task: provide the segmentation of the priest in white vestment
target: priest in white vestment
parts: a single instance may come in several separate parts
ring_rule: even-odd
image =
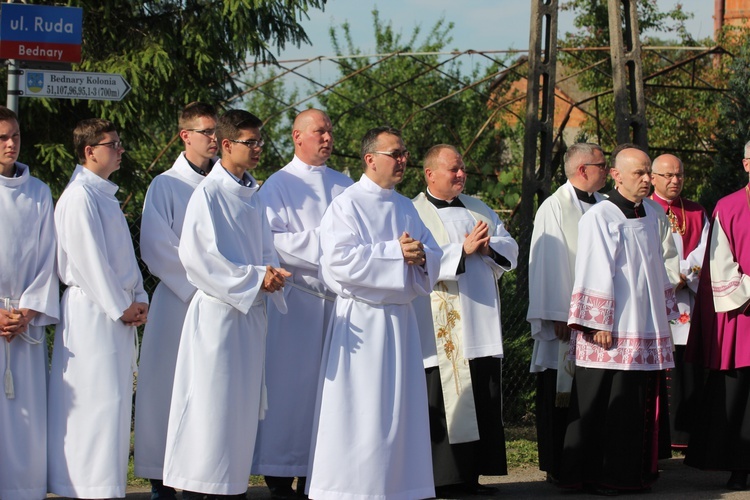
[[[175,370],[164,463],[164,485],[182,489],[182,499],[202,498],[204,494],[215,496],[244,496],[248,486],[258,421],[265,409],[263,397],[263,369],[266,329],[266,296],[269,292],[278,308],[285,312],[286,308],[281,289],[289,273],[279,267],[263,205],[256,196],[259,183],[246,171],[257,166],[263,144],[260,132],[262,121],[244,110],[230,110],[219,118],[216,131],[223,156],[193,193],[187,207],[178,253],[189,280],[197,289],[190,303],[183,327]]]
[[[426,390],[417,321],[412,304],[414,297],[429,295],[439,275],[440,248],[424,225],[410,200],[395,192],[394,187],[402,180],[408,157],[399,131],[385,126],[370,130],[364,137],[361,151],[366,173],[333,201],[321,220],[321,279],[337,295],[323,353],[308,489],[310,499],[361,499],[402,500],[434,497]]]
[[[195,286],[188,281],[184,267],[179,259],[178,250],[187,204],[194,190],[215,164],[218,147],[215,133],[217,116],[215,108],[211,105],[199,102],[193,102],[184,107],[179,116],[180,137],[185,147],[170,169],[154,178],[146,194],[141,220],[140,252],[151,273],[160,280],[154,292],[151,303],[149,321],[145,328],[141,347],[135,409],[134,470],[136,475],[151,480],[152,500],[173,499],[176,491],[162,484],[165,445],[175,367],[181,332],[189,302],[196,290]]]
[[[74,145],[80,162],[55,208],[55,223],[58,241],[57,262],[60,279],[67,287],[62,299],[60,323],[56,332],[49,384],[48,411],[48,491],[61,496],[79,498],[125,498],[130,441],[133,377],[137,356],[136,327],[147,321],[148,304],[128,225],[115,194],[119,188],[107,178],[119,168],[124,149],[113,124],[103,119],[89,119],[78,123],[74,131]]]
[[[3,236],[0,240],[0,319],[0,378],[3,382],[0,395],[0,497],[4,500],[37,500],[47,495],[47,403],[46,398],[48,365],[45,326],[56,323],[59,316],[59,284],[55,269],[55,239],[52,198],[48,186],[30,174],[28,166],[17,161],[20,149],[20,130],[16,114],[4,106],[0,106],[0,186],[0,211],[3,215]]]
[[[294,121],[292,135],[296,154],[290,163],[267,179],[257,194],[265,206],[280,262],[292,275],[286,282],[284,293],[287,306],[295,314],[282,314],[271,304],[268,308],[268,335],[266,345],[266,382],[268,394],[268,412],[259,424],[252,473],[263,475],[273,496],[293,496],[292,481],[297,476],[296,492],[303,494],[308,473],[310,444],[319,372],[325,333],[333,306],[334,294],[328,290],[318,276],[320,257],[320,220],[331,201],[353,183],[349,177],[325,165],[333,148],[333,128],[329,117],[320,110],[310,109],[300,113]]]
[[[504,428],[502,418],[502,367],[503,347],[498,281],[504,273],[517,267],[518,246],[494,211],[480,200],[463,194],[466,174],[462,156],[453,146],[442,144],[433,147],[427,152],[423,162],[427,190],[413,200],[419,215],[443,251],[439,277],[427,304],[430,320],[420,331],[427,381],[434,480],[438,497],[466,494],[492,494],[497,488],[479,484],[479,476],[507,475]]]
[[[660,410],[661,371],[674,366],[668,320],[678,316],[673,286],[670,282],[663,262],[658,208],[642,203],[650,189],[650,160],[644,152],[629,147],[618,154],[612,172],[617,188],[582,216],[579,225],[574,285],[568,324],[575,331],[571,339],[571,348],[576,364],[560,477],[561,487],[584,488],[602,496],[647,489],[658,476],[658,448],[661,431],[668,428],[665,415]]]
[[[529,306],[527,317],[534,342],[530,371],[537,374],[535,411],[540,470],[547,472],[549,480],[555,481],[559,475],[575,363],[566,358],[570,336],[567,322],[574,280],[578,237],[578,224],[582,215],[604,197],[597,192],[604,187],[609,169],[600,146],[590,143],[577,143],[570,146],[564,156],[564,172],[568,180],[541,204],[535,216],[529,259]]]

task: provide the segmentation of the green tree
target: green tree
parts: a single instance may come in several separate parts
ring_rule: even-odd
[[[337,56],[349,55],[338,60],[340,74],[343,81],[335,90],[320,97],[322,107],[328,112],[336,129],[336,155],[329,163],[340,170],[348,168],[355,178],[360,174],[359,147],[364,132],[373,126],[386,125],[401,129],[407,146],[412,153],[407,174],[397,189],[407,196],[413,196],[424,189],[420,160],[430,147],[439,143],[449,143],[464,151],[469,177],[465,192],[480,195],[495,208],[513,208],[520,190],[520,177],[507,174],[513,163],[504,139],[518,133],[518,129],[487,121],[493,113],[490,104],[489,81],[466,90],[471,83],[497,74],[502,61],[495,62],[485,69],[473,68],[465,75],[456,60],[441,58],[437,53],[444,51],[451,42],[450,34],[453,24],[440,20],[422,37],[422,28],[416,27],[406,41],[375,10],[372,14],[377,54],[389,54],[384,56],[360,57],[362,51],[354,46],[348,23],[331,30],[331,40]]]
[[[188,102],[200,100],[220,105],[239,91],[240,73],[246,68],[246,59],[273,60],[273,49],[309,42],[298,20],[311,9],[323,7],[326,0],[70,0],[67,5],[83,8],[83,33],[82,62],[74,66],[74,70],[119,73],[132,85],[132,91],[120,102],[49,99],[20,99],[20,111],[24,143],[21,159],[34,167],[34,173],[49,183],[56,195],[63,189],[75,164],[72,148],[72,129],[81,118],[100,117],[113,121],[118,128],[128,151],[120,171],[113,176],[124,196],[132,195],[133,199],[126,209],[138,213],[145,190],[153,175],[169,167],[180,148],[177,142],[168,147],[176,132],[177,113]],[[45,1],[39,4],[59,4],[59,2]]]
[[[649,148],[652,158],[666,152],[675,154],[683,160],[688,178],[684,190],[685,196],[697,198],[708,182],[707,174],[711,166],[711,137],[716,126],[718,90],[725,76],[722,70],[715,68],[711,57],[697,58],[688,65],[677,67],[678,62],[692,58],[699,53],[689,49],[697,45],[713,45],[711,40],[695,41],[685,29],[685,21],[693,17],[678,4],[670,11],[661,11],[654,0],[637,0],[637,6],[642,46],[683,46],[686,50],[643,50],[641,60],[645,82],[646,112]],[[587,108],[596,118],[585,123],[583,136],[600,144],[610,151],[616,146],[612,73],[609,52],[598,50],[582,50],[561,53],[560,60],[566,67],[566,72],[584,71],[575,79],[579,88],[590,95],[599,95]],[[607,0],[569,0],[561,8],[575,12],[576,17],[574,23],[579,30],[575,33],[565,33],[561,43],[564,47],[574,49],[592,49],[609,46],[609,32]],[[673,39],[663,39],[656,36],[643,36],[643,32],[667,35]]]
[[[706,187],[701,194],[701,203],[711,212],[715,204],[720,198],[748,184],[748,175],[742,167],[742,160],[744,156],[744,145],[750,138],[750,46],[748,29],[730,30],[725,38],[734,56],[728,63],[727,92],[723,93],[719,101],[718,110],[719,119],[713,143],[716,150],[714,166],[708,173]]]

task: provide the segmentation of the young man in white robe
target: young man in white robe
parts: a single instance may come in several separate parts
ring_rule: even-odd
[[[48,445],[49,490],[57,495],[78,498],[125,498],[130,441],[133,379],[137,356],[136,327],[147,322],[148,299],[133,248],[130,231],[115,194],[118,188],[109,178],[119,167],[124,150],[113,123],[97,118],[80,121],[74,130],[74,145],[80,163],[75,170],[55,209],[55,223],[58,241],[57,262],[60,279],[68,287],[62,298],[60,323],[56,332],[49,384]]]
[[[560,485],[571,488],[584,488],[602,496],[647,489],[658,476],[657,458],[661,430],[668,427],[659,400],[662,370],[674,367],[668,321],[678,316],[673,286],[670,282],[662,259],[661,228],[658,217],[660,210],[642,201],[649,194],[651,162],[644,152],[631,148],[619,152],[611,173],[618,189],[609,192],[607,199],[595,205],[582,216],[579,225],[574,285],[568,322],[569,327],[576,331],[571,337],[571,347],[576,363],[560,478]]]
[[[429,295],[438,277],[442,252],[423,223],[410,200],[395,192],[394,188],[402,179],[409,155],[398,130],[380,126],[367,132],[362,141],[361,154],[365,168],[364,175],[331,203],[321,222],[321,279],[337,296],[324,347],[309,482],[309,496],[318,500],[351,498],[389,500],[429,498],[434,496],[426,390],[417,321],[412,304],[414,297]]]
[[[419,215],[443,251],[439,280],[432,291],[429,309],[432,324],[420,329],[424,364],[426,371],[432,447],[432,461],[437,497],[459,494],[492,494],[497,488],[479,484],[479,475],[494,476],[507,474],[504,428],[502,418],[502,366],[503,346],[498,281],[504,273],[517,267],[518,246],[494,211],[479,199],[462,194],[467,176],[461,154],[453,146],[442,144],[432,147],[426,154],[423,162],[427,189],[413,200]]]
[[[0,105],[0,211],[3,215],[3,237],[0,241],[0,326],[0,378],[3,382],[0,398],[0,497],[4,500],[37,500],[47,495],[47,357],[45,326],[56,323],[59,317],[59,284],[55,269],[55,239],[52,198],[48,186],[30,174],[28,166],[17,161],[21,138],[17,115],[6,107]]]
[[[333,128],[329,117],[320,110],[311,109],[301,112],[295,119],[292,132],[295,154],[291,162],[266,180],[257,195],[264,202],[280,263],[292,274],[284,291],[287,306],[295,314],[281,314],[276,307],[269,305],[265,379],[268,391],[268,412],[259,425],[252,473],[264,475],[273,498],[293,497],[292,482],[297,477],[296,492],[303,494],[307,475],[317,384],[325,332],[333,306],[334,294],[328,290],[318,277],[320,254],[320,221],[329,203],[353,182],[349,177],[325,165],[333,148]]]
[[[198,289],[191,300],[183,326],[177,358],[168,427],[164,466],[164,485],[183,489],[183,499],[211,496],[244,496],[248,487],[258,420],[262,418],[265,407],[262,396],[266,327],[266,297],[269,293],[280,311],[286,311],[282,288],[289,273],[279,266],[263,204],[257,197],[258,182],[246,171],[257,167],[263,144],[260,132],[262,121],[244,110],[229,110],[218,119],[216,132],[223,156],[192,195],[187,207],[179,248],[179,255],[189,281]]]
[[[573,361],[566,359],[570,335],[567,323],[574,280],[578,237],[578,223],[585,212],[605,197],[597,192],[604,187],[609,169],[601,147],[590,143],[577,143],[570,146],[564,156],[564,172],[568,180],[542,203],[536,213],[531,241],[529,265],[529,305],[527,320],[531,326],[531,335],[534,341],[530,371],[537,374],[535,406],[539,468],[547,473],[551,482],[556,481],[560,470],[574,367]]]
[[[175,490],[162,484],[165,445],[175,366],[182,327],[189,302],[196,290],[195,286],[189,282],[178,254],[178,250],[187,204],[194,190],[215,164],[218,147],[215,132],[217,118],[215,108],[209,104],[194,102],[184,107],[179,118],[180,137],[185,147],[170,169],[154,178],[146,194],[141,222],[140,243],[141,256],[152,274],[160,280],[152,298],[149,321],[145,328],[141,349],[135,410],[135,434],[134,471],[137,476],[149,478],[152,486],[152,500],[175,498]]]

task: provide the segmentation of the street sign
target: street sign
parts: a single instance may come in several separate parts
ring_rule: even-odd
[[[9,3],[1,3],[0,8],[0,58],[9,59],[66,62],[81,62],[82,27],[82,9],[78,8]]]
[[[44,71],[27,69],[21,71],[20,97],[42,97],[74,99],[120,101],[132,88],[120,74],[75,72],[69,71]]]

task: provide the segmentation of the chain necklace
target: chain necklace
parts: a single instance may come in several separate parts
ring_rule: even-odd
[[[682,218],[682,225],[679,224],[679,219],[673,211],[671,202],[668,206],[666,214],[670,224],[672,232],[677,232],[680,236],[684,236],[686,229],[686,217],[685,213],[684,204],[681,198],[679,198]],[[747,193],[748,191],[749,201],[750,204],[750,189],[746,187]],[[653,193],[650,197],[653,201],[654,198]]]

